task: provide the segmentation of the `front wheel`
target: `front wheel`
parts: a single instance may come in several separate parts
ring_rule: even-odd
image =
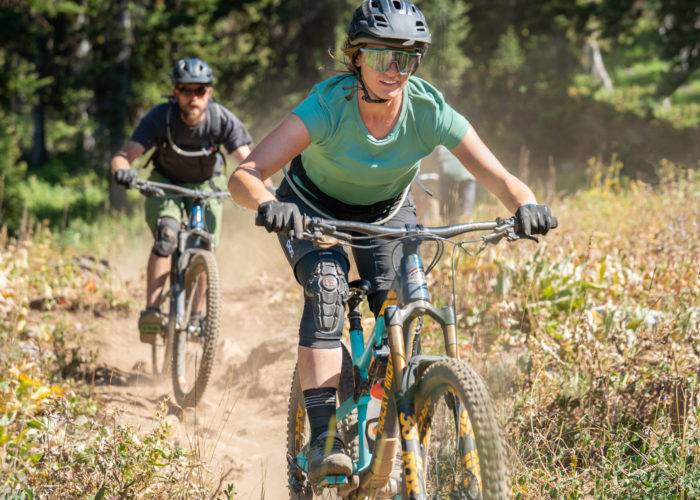
[[[505,499],[511,497],[504,452],[492,402],[482,378],[465,363],[455,359],[444,359],[429,366],[419,381],[415,398],[415,411],[423,455],[423,464],[427,498]]]
[[[151,346],[152,373],[158,381],[165,377],[170,373],[171,365],[173,338],[174,324],[174,320],[169,320],[168,324],[163,327],[163,334],[157,336],[156,341]]]
[[[220,328],[221,302],[218,268],[213,254],[205,250],[197,250],[192,256],[185,272],[184,287],[185,299],[184,324],[175,329],[173,341],[172,377],[175,399],[181,407],[193,407],[199,402],[208,383],[214,363],[216,344]]]

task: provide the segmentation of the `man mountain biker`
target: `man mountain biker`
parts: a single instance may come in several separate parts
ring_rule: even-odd
[[[422,159],[441,143],[518,218],[526,235],[545,234],[554,223],[548,207],[537,204],[533,191],[507,171],[484,144],[468,121],[446,103],[440,91],[414,74],[432,39],[424,15],[410,0],[366,0],[355,11],[347,32],[344,54],[348,71],[317,84],[303,101],[256,148],[229,180],[229,189],[236,203],[257,211],[256,222],[277,233],[283,249],[304,292],[304,307],[300,323],[298,366],[311,433],[308,474],[312,483],[327,475],[351,475],[353,465],[336,433],[335,413],[336,391],[341,365],[341,345],[349,259],[342,246],[320,249],[308,241],[289,236],[300,233],[303,214],[397,226],[417,223],[415,206],[408,190]],[[384,243],[375,238],[366,243],[376,248],[352,250],[360,277],[371,281],[374,291],[367,297],[376,316],[395,275],[392,257],[398,261],[405,252],[416,252],[407,242]],[[291,168],[274,196],[262,183],[291,160]]]
[[[172,94],[168,101],[152,108],[139,123],[128,142],[111,160],[111,167],[116,182],[128,188],[139,173],[130,165],[147,150],[156,148],[151,158],[154,166],[150,180],[206,190],[225,190],[225,177],[223,173],[225,158],[221,150],[221,144],[239,163],[249,156],[252,139],[242,122],[229,110],[212,100],[213,90],[213,74],[209,65],[198,57],[180,59],[171,70]],[[146,221],[154,236],[154,244],[148,260],[146,306],[140,315],[138,324],[141,342],[152,343],[161,330],[163,318],[157,304],[170,269],[170,257],[176,249],[182,209],[187,207],[184,199],[149,197],[145,204]],[[204,215],[207,228],[217,242],[221,231],[222,202],[215,201],[208,205]]]

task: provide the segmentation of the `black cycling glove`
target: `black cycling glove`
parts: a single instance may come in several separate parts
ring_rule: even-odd
[[[527,204],[518,208],[515,214],[516,219],[519,225],[519,232],[526,236],[530,236],[538,234],[545,235],[551,228],[556,227],[556,220],[552,215],[548,206],[544,205],[531,204]]]
[[[132,183],[136,178],[138,174],[136,169],[129,168],[127,169],[123,169],[117,170],[114,174],[114,178],[116,183],[122,185],[126,187],[131,187]]]
[[[281,232],[288,233],[293,230],[295,236],[300,237],[303,230],[303,225],[302,216],[297,205],[290,203],[282,202],[275,200],[270,200],[259,205],[255,223],[266,228],[268,232]]]

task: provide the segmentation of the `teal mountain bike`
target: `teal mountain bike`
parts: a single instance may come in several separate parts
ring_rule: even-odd
[[[171,269],[169,275],[169,287],[165,287],[158,303],[159,307],[167,301],[169,305],[169,313],[160,335],[152,345],[151,357],[154,376],[164,376],[171,375],[175,399],[181,407],[193,407],[201,400],[209,380],[213,366],[221,318],[221,303],[218,267],[214,254],[214,236],[206,230],[204,217],[206,204],[211,201],[229,197],[228,192],[214,191],[208,192],[170,184],[139,180],[135,180],[131,186],[148,196],[189,197],[192,201],[188,214],[183,212],[177,248],[171,259]]]
[[[445,243],[454,244],[456,249],[470,243],[481,243],[480,250],[503,239],[513,241],[521,238],[515,219],[437,227],[412,226],[403,228],[391,228],[362,223],[305,217],[303,237],[324,246],[343,243],[350,246],[371,245],[373,239],[435,241],[438,251],[426,271],[419,254],[404,255],[398,267],[396,278],[367,341],[362,328],[360,306],[370,289],[369,282],[358,280],[351,283],[348,305],[350,351],[343,344],[343,361],[338,391],[337,419],[341,436],[354,462],[353,477],[327,476],[318,484],[310,484],[306,475],[309,428],[297,369],[294,373],[289,399],[287,453],[289,490],[291,499],[331,498],[500,499],[511,497],[506,458],[491,397],[482,379],[459,355],[454,303],[455,250],[452,255],[452,305],[437,307],[431,303],[426,277],[442,255]],[[445,355],[429,355],[421,353],[421,331],[426,315],[438,323],[443,331]],[[470,241],[452,242],[449,238],[475,231],[489,231],[485,235]]]

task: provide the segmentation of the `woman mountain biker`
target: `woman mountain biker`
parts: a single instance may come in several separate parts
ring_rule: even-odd
[[[353,465],[336,433],[335,415],[336,391],[341,365],[341,340],[349,263],[347,253],[339,246],[319,250],[309,241],[289,237],[290,232],[300,234],[302,214],[399,226],[417,223],[415,207],[408,190],[418,170],[420,160],[441,144],[451,150],[466,168],[518,217],[526,234],[545,234],[553,224],[549,208],[538,204],[531,189],[508,172],[484,144],[466,119],[449,106],[437,89],[414,74],[432,39],[424,15],[408,0],[365,0],[355,11],[347,33],[344,51],[348,71],[318,83],[304,100],[256,148],[229,180],[229,190],[236,203],[257,211],[257,223],[277,233],[283,249],[304,292],[304,306],[299,330],[298,367],[311,433],[308,472],[311,483],[327,475],[351,475]],[[392,259],[414,250],[407,243],[381,243],[378,248],[352,250],[360,277],[371,281],[374,291],[368,296],[372,311],[377,315],[394,277]],[[291,169],[273,197],[262,183],[291,160]]]

